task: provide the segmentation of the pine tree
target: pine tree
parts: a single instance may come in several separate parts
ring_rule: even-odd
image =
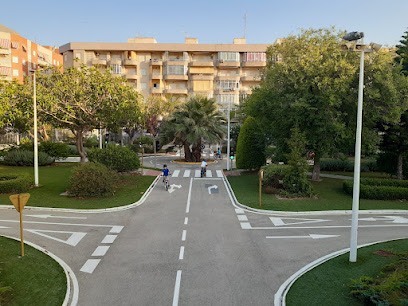
[[[396,46],[397,47],[397,51],[396,52],[399,56],[395,57],[395,61],[400,65],[401,65],[401,71],[404,75],[408,76],[408,31],[405,31],[405,35],[403,35],[401,40],[400,41],[401,44]]]

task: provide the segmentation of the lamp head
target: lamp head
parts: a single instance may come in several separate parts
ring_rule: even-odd
[[[343,38],[344,40],[351,41],[355,41],[360,39],[364,37],[364,33],[363,32],[359,32],[355,31],[356,32],[350,32],[346,34]]]
[[[370,42],[370,46],[374,51],[378,52],[381,48],[382,46],[381,44],[371,43]]]

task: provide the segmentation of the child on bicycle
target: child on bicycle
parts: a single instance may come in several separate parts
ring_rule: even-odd
[[[208,163],[207,165],[206,159],[204,159],[201,164],[201,177],[204,175],[206,175],[206,170]]]
[[[163,182],[165,182],[166,179],[167,181],[168,186],[169,184],[169,176],[170,172],[169,169],[168,169],[166,164],[163,165],[162,174],[163,178]]]

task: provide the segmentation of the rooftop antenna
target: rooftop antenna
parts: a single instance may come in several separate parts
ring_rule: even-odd
[[[244,20],[244,33],[243,38],[246,38],[246,31],[247,29],[246,24],[247,16],[249,16],[245,13],[243,18]]]

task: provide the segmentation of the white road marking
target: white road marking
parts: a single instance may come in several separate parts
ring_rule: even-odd
[[[237,215],[239,221],[248,221],[248,219],[246,215]]]
[[[177,273],[175,285],[174,292],[173,302],[172,306],[178,306],[179,297],[180,289],[181,277],[182,271],[180,270],[178,270]]]
[[[0,229],[5,229],[10,227],[0,226]]]
[[[186,235],[187,231],[185,230],[183,230],[182,235],[182,241],[185,241],[186,239]]]
[[[218,177],[222,178],[223,177],[222,170],[216,170],[217,176]]]
[[[86,234],[86,233],[81,232],[61,231],[46,230],[28,229],[24,229],[27,231],[47,238],[53,240],[73,246],[76,246],[82,239]],[[59,234],[60,233],[67,234],[71,234],[69,238],[67,240],[63,240],[59,238],[45,234],[43,233],[55,233]]]
[[[58,225],[63,226],[61,225],[70,226],[75,226],[94,227],[106,227],[111,228],[111,233],[115,233],[115,231],[119,231],[116,233],[118,233],[122,230],[123,226],[108,225],[90,224],[80,224],[66,223],[50,222],[30,221],[24,221],[25,224],[41,224],[54,225]],[[15,220],[0,220],[0,222],[7,222],[18,223],[21,221]]]
[[[249,229],[258,229],[262,230],[269,229],[316,229],[335,228],[350,228],[351,226],[352,225],[348,225],[344,226],[314,226],[306,227],[308,226],[300,227],[252,227]],[[408,227],[408,223],[407,225],[392,225],[385,224],[381,225],[360,225],[357,227],[362,228],[374,228],[379,227],[377,228],[386,227]]]
[[[323,222],[327,222],[331,220],[318,219],[314,219],[296,218],[289,218],[283,217],[285,218],[270,217],[270,219],[275,226],[293,225],[295,224],[314,223]],[[290,223],[283,221],[285,220],[296,220],[296,222],[290,222]]]
[[[117,235],[106,235],[102,241],[101,243],[113,243],[117,237]]]
[[[252,229],[252,228],[249,222],[240,222],[241,228],[244,229]]]
[[[124,226],[112,226],[111,230],[108,232],[112,233],[116,233],[116,234],[120,233]]]
[[[207,170],[206,173],[206,177],[213,177],[212,171],[211,170]]]
[[[190,208],[191,196],[192,184],[193,178],[190,178],[190,183],[188,195],[186,210],[186,213],[189,213]]]
[[[185,217],[184,225],[187,225],[188,223],[188,217]]]
[[[195,170],[195,175],[194,175],[196,178],[201,177],[201,170]]]
[[[190,177],[190,170],[185,170],[183,176],[184,177]]]
[[[179,260],[183,260],[184,258],[184,246],[182,246],[180,247]]]
[[[26,217],[31,217],[45,219],[50,218],[54,218],[71,219],[87,219],[87,217],[77,217],[65,216],[61,216],[45,215],[26,215]]]
[[[341,236],[339,235],[324,235],[314,234],[310,234],[307,236],[266,236],[267,239],[305,239],[309,238],[316,239],[333,238]]]
[[[102,259],[88,259],[85,263],[80,270],[81,272],[90,273],[90,274],[93,273],[93,272],[101,260]]]
[[[236,214],[244,214],[245,213],[244,210],[240,209],[241,208],[236,208],[235,210]]]
[[[180,189],[182,186],[183,185],[178,185],[172,184],[168,190],[169,193],[171,193],[175,191],[175,187],[176,188]]]
[[[392,223],[408,223],[408,219],[403,217],[397,216],[385,216],[383,217],[393,219]]]
[[[178,177],[178,176],[180,172],[180,170],[175,170],[172,175],[172,177]]]
[[[214,189],[218,189],[218,186],[216,185],[211,185],[213,186],[208,187],[208,193],[211,194],[211,190]]]
[[[91,256],[104,256],[110,247],[111,246],[98,246],[95,250]]]

